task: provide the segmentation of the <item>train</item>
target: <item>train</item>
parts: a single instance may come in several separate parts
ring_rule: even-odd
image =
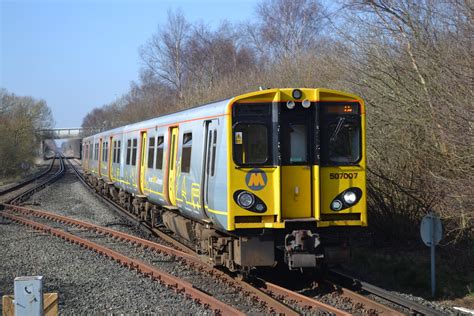
[[[322,88],[272,88],[239,95],[225,100],[210,103],[99,133],[82,139],[82,165],[86,178],[100,193],[108,196],[153,227],[164,226],[176,235],[194,245],[198,253],[212,265],[225,267],[232,271],[246,271],[258,267],[272,267],[280,262],[291,270],[309,270],[316,269],[332,258],[336,261],[346,252],[345,247],[325,241],[325,232],[343,232],[355,227],[367,227],[366,192],[365,104],[359,96],[341,91]]]

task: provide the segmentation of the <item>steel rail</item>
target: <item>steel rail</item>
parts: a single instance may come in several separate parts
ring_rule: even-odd
[[[192,255],[196,255],[195,251],[183,244],[178,242],[173,238],[158,229],[152,227],[144,221],[137,218],[129,212],[121,207],[118,203],[103,196],[97,192],[94,188],[89,185],[82,175],[72,163],[73,162],[68,161],[68,164],[72,167],[73,171],[84,186],[88,188],[90,192],[100,199],[105,203],[114,209],[124,218],[128,221],[134,224],[137,228],[141,229],[145,233],[154,235],[174,245],[182,251]]]
[[[179,250],[144,239],[108,228],[44,211],[20,206],[3,204],[6,208],[25,215],[29,215],[50,220],[93,231],[99,234],[107,235],[120,240],[128,242],[140,247],[169,255],[170,256],[181,259],[185,263],[192,267],[198,266],[200,269],[231,285],[235,288],[241,289],[261,302],[268,308],[271,313],[276,313],[288,315],[298,315],[295,311],[268,295],[256,289],[248,283],[239,281],[221,271],[214,268],[206,264],[195,255],[192,255]]]
[[[344,311],[338,309],[334,307],[320,302],[314,299],[309,297],[287,289],[279,286],[270,282],[258,279],[263,283],[261,287],[263,290],[273,296],[274,295],[285,297],[287,297],[295,301],[299,305],[308,310],[315,309],[320,310],[324,312],[329,313],[336,315],[346,316],[350,316],[351,314]]]
[[[444,313],[420,304],[398,295],[392,293],[388,291],[376,286],[360,280],[340,271],[334,269],[330,271],[330,272],[333,277],[338,279],[342,279],[351,284],[351,287],[368,292],[409,310],[411,312],[417,313],[423,315],[427,315],[440,316],[445,315]],[[338,283],[337,281],[334,283]]]
[[[50,234],[100,254],[115,261],[120,264],[133,270],[134,269],[146,276],[154,280],[160,281],[176,291],[176,293],[181,293],[193,299],[207,308],[211,308],[216,314],[223,315],[243,315],[245,314],[207,294],[197,289],[190,283],[158,269],[140,260],[130,258],[118,252],[93,242],[56,228],[19,217],[1,211],[0,216],[9,219],[13,221]]]
[[[42,182],[23,192],[13,197],[8,199],[6,202],[8,204],[18,204],[30,197],[33,194],[41,190],[49,184],[50,184],[58,179],[63,175],[65,171],[65,167],[63,159],[60,155],[59,158],[59,168],[57,172]]]
[[[332,287],[343,296],[349,298],[354,305],[358,306],[363,308],[369,312],[369,314],[378,314],[396,316],[403,316],[403,313],[392,308],[377,302],[369,298],[359,294],[346,288],[340,286],[332,282],[326,281]]]
[[[193,265],[200,264],[202,269],[207,269],[210,274],[235,287],[240,288],[248,295],[259,301],[269,309],[271,313],[275,313],[287,315],[296,315],[299,313],[289,307],[280,300],[273,297],[274,293],[278,296],[287,298],[303,309],[310,309],[312,308],[333,313],[336,315],[350,315],[345,312],[311,298],[289,290],[281,288],[271,283],[267,283],[267,289],[258,288],[242,280],[239,280],[217,269],[211,267],[200,259],[196,252],[160,230],[151,227],[145,222],[138,219],[116,203],[103,196],[98,193],[86,182],[84,178],[72,163],[68,161],[80,181],[93,193],[128,219],[141,227],[145,227],[145,230],[154,234],[178,247],[181,250],[177,250],[170,247],[163,246],[147,240],[141,239],[144,243],[144,247],[149,247],[152,249],[160,249],[160,251],[164,251],[162,247],[176,251],[174,255],[178,256],[188,261]],[[128,238],[138,241],[139,238],[128,235]],[[104,232],[111,229],[99,228]]]
[[[50,172],[53,166],[56,159],[56,158],[57,157],[53,158],[50,164],[46,170],[40,172],[40,173],[33,175],[33,177],[29,179],[27,179],[5,189],[0,191],[0,195],[3,195],[14,191],[34,181],[39,179],[44,176]]]
[[[56,157],[54,157],[46,170],[40,172],[34,175],[30,178],[15,184],[5,189],[0,191],[0,195],[6,194],[16,190],[36,180],[37,180],[45,175],[50,172],[54,164]]]

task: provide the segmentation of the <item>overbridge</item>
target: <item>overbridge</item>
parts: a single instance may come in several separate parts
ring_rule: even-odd
[[[84,128],[61,128],[43,129],[37,130],[38,135],[43,139],[61,139],[80,138],[100,132],[103,128],[89,127]]]
[[[90,128],[61,128],[41,129],[36,131],[41,141],[41,146],[40,150],[45,158],[53,158],[58,152],[62,153],[66,157],[77,158],[81,158],[82,138],[99,132],[103,130],[103,128],[88,127]]]

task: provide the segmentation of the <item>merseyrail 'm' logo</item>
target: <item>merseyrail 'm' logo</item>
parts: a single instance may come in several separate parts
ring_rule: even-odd
[[[249,188],[256,191],[263,189],[266,186],[267,182],[267,177],[264,171],[260,169],[252,169],[247,173],[246,178],[246,183]]]

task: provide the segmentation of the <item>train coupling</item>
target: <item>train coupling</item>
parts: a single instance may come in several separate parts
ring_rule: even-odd
[[[318,234],[313,233],[309,230],[294,230],[292,233],[285,236],[285,254],[284,259],[290,270],[305,268],[313,268],[317,267],[324,257],[324,255],[322,251],[321,242]]]

